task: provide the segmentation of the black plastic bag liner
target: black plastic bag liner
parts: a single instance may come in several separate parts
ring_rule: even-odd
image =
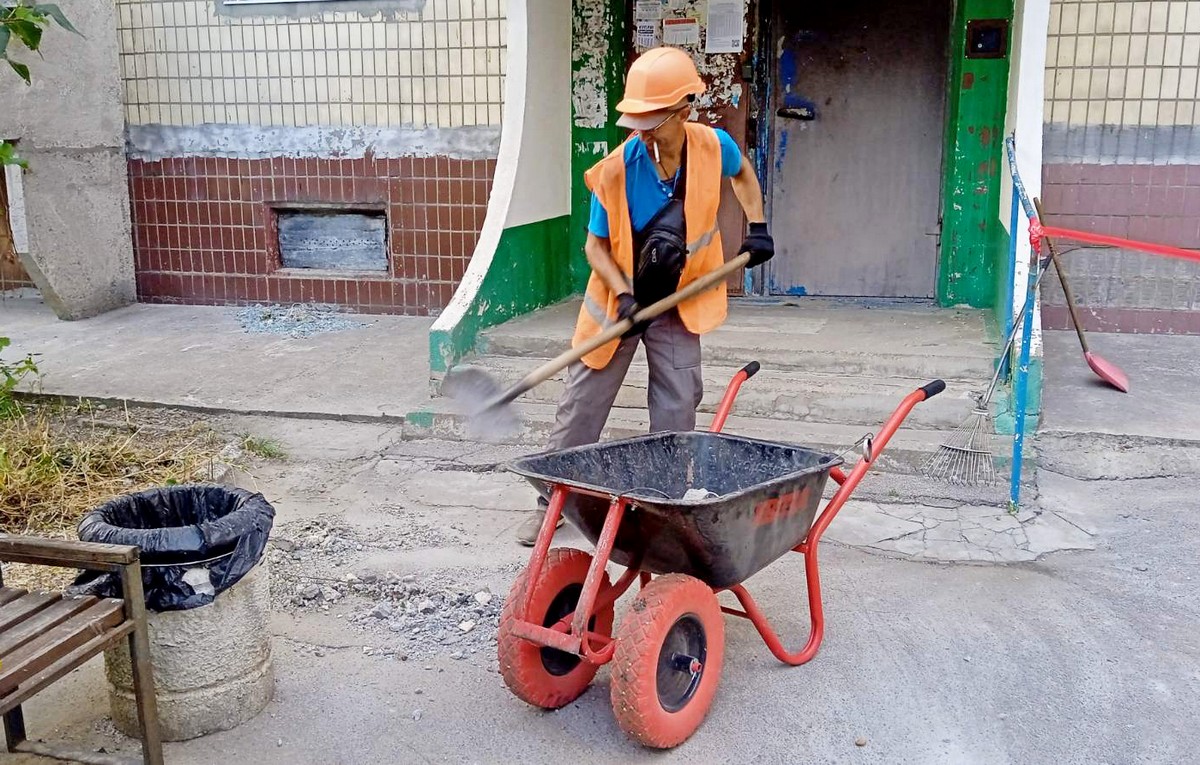
[[[235,488],[207,485],[186,485],[160,488],[120,497],[92,510],[78,525],[78,535],[82,541],[139,546],[146,606],[153,611],[183,610],[210,604],[218,594],[235,584],[261,560],[271,530],[275,511],[262,495]],[[121,597],[121,586],[117,573],[82,572],[71,589],[104,597]],[[186,570],[206,567],[211,588],[195,588],[183,579]]]

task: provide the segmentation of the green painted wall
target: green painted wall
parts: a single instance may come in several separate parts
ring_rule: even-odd
[[[938,302],[943,305],[966,305],[986,308],[996,305],[999,288],[1007,274],[1007,234],[999,218],[1001,178],[1006,171],[1003,158],[1003,130],[1007,101],[1009,57],[994,59],[966,59],[964,54],[968,20],[1001,18],[1013,20],[1013,0],[960,0],[956,5],[951,42],[951,67],[945,153],[946,167],[943,194],[942,251],[938,282]]]
[[[571,274],[575,291],[583,291],[591,270],[583,253],[590,205],[590,194],[583,181],[583,173],[625,139],[627,131],[615,125],[614,113],[623,93],[626,64],[624,43],[627,31],[627,8],[625,3],[612,0],[574,0],[573,75],[587,68],[603,71],[603,98],[605,102],[605,118],[602,126],[585,126],[587,119],[580,119],[577,99],[572,104],[572,200],[569,245]],[[595,93],[583,93],[581,88],[575,98],[594,97]]]
[[[430,364],[433,372],[442,373],[473,349],[477,335],[482,330],[558,301],[572,292],[571,273],[554,262],[553,254],[566,252],[570,217],[566,215],[504,230],[492,262],[473,303],[461,321],[450,330],[430,332]]]

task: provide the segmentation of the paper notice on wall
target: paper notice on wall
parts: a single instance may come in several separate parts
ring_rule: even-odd
[[[636,30],[635,43],[638,48],[652,48],[658,46],[661,40],[660,31],[660,21],[638,21],[636,24]]]
[[[663,44],[676,46],[687,45],[694,45],[700,43],[700,32],[699,21],[694,18],[671,18],[663,20]]]
[[[708,0],[707,26],[705,53],[742,53],[744,38],[743,5],[742,0]]]
[[[635,3],[635,21],[639,22],[646,21],[656,21],[662,19],[664,14],[662,0],[637,0]]]

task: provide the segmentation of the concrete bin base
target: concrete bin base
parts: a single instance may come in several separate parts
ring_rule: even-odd
[[[236,727],[261,712],[273,695],[274,679],[269,628],[269,578],[264,561],[231,588],[217,596],[212,604],[195,609],[147,614],[150,650],[163,738],[168,741],[181,741]],[[128,736],[140,736],[127,643],[106,651],[105,659],[112,717],[117,728]]]

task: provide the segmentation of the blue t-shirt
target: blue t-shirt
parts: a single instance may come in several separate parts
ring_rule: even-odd
[[[626,169],[626,193],[633,230],[642,229],[668,202],[674,186],[674,178],[664,181],[659,178],[658,171],[645,143],[639,139],[626,143],[624,158]],[[720,145],[723,177],[733,177],[739,173],[742,165],[742,153],[730,135],[725,130],[715,129]],[[591,199],[590,217],[588,231],[598,237],[607,238],[610,234],[608,214],[594,192]]]

